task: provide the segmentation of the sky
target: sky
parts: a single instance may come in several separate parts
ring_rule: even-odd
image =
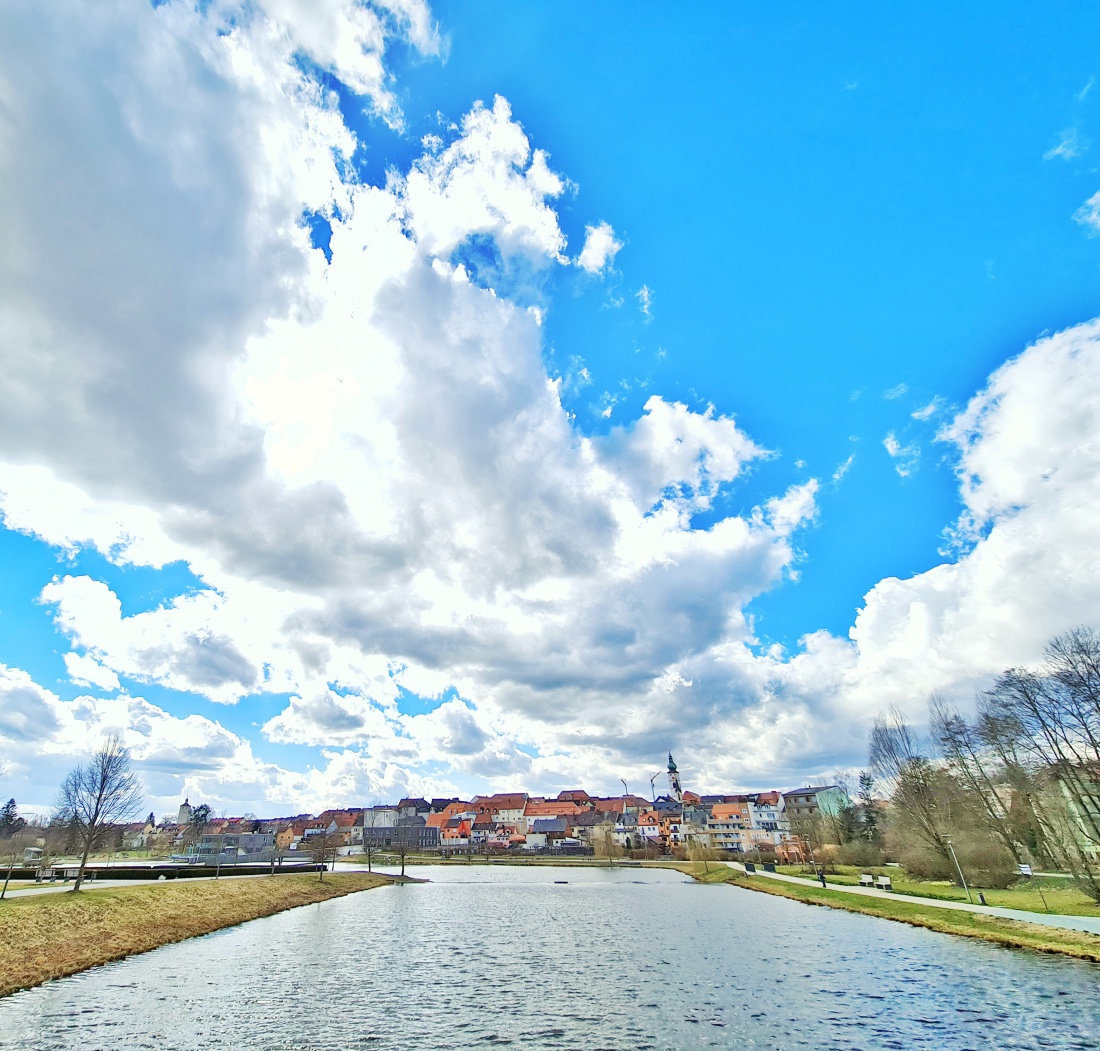
[[[1088,5],[795,6],[511,3],[331,0],[8,0],[0,12],[0,797],[47,813],[62,777],[110,732],[122,732],[156,813],[173,813],[184,796],[222,813],[286,814],[421,795],[467,795],[495,790],[642,789],[672,750],[687,788],[710,791],[797,786],[864,765],[871,720],[893,706],[919,722],[933,691],[964,709],[1001,669],[1036,661],[1053,634],[1100,620],[1095,512],[1100,496],[1100,69],[1094,59],[1100,12]]]

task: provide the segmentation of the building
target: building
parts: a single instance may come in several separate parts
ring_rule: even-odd
[[[822,843],[822,819],[837,816],[845,806],[851,805],[846,791],[837,785],[799,788],[782,794],[785,820],[789,823],[790,834],[811,843]]]

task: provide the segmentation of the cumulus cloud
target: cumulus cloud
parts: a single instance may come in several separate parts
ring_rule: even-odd
[[[798,532],[817,515],[818,482],[810,480],[731,513],[724,499],[768,453],[728,415],[652,395],[640,415],[593,437],[576,424],[545,366],[542,315],[530,292],[549,269],[571,264],[554,204],[566,186],[501,97],[477,106],[380,186],[363,182],[350,165],[359,147],[320,68],[366,100],[383,125],[402,124],[384,53],[395,37],[436,55],[446,47],[420,3],[335,3],[314,19],[299,0],[206,6],[13,2],[0,11],[0,92],[8,118],[0,131],[0,330],[7,362],[0,380],[0,499],[6,524],[71,552],[89,544],[116,562],[160,566],[182,558],[202,585],[142,612],[125,614],[118,594],[86,572],[42,581],[41,597],[69,645],[69,677],[120,695],[63,700],[12,668],[4,671],[0,761],[19,764],[28,744],[60,765],[106,728],[121,727],[163,800],[179,790],[244,809],[299,809],[402,791],[452,791],[456,780],[552,787],[585,778],[602,785],[610,768],[637,777],[663,749],[690,741],[713,784],[831,766],[854,753],[873,706],[922,682],[968,682],[1008,647],[973,634],[1016,610],[1030,638],[1053,620],[991,596],[1015,579],[1042,588],[1025,561],[1038,536],[1061,536],[1067,552],[1083,550],[1094,429],[1095,333],[1082,330],[1037,346],[1006,367],[942,435],[959,451],[967,554],[911,581],[884,581],[871,591],[848,640],[813,632],[794,654],[758,650],[746,607],[798,570]],[[251,741],[196,713],[205,702],[234,703],[258,693],[288,695]],[[195,713],[179,718],[118,687],[149,682],[194,696]],[[612,264],[615,233],[601,223],[591,228],[576,263],[597,272]],[[310,767],[292,771],[261,758],[267,741],[321,750]],[[302,213],[322,214],[332,225],[331,262],[310,248]],[[891,434],[885,443],[900,472],[918,452]],[[652,293],[644,285],[636,297],[648,320]],[[1066,571],[1053,560],[1044,570],[1061,583]],[[411,692],[427,711],[402,708]]]
[[[680,663],[749,638],[742,607],[785,575],[796,557],[793,533],[816,513],[813,482],[702,527],[694,522],[765,453],[726,416],[651,397],[641,418],[596,439],[579,432],[542,360],[541,313],[508,294],[541,269],[570,263],[553,203],[566,185],[499,97],[471,112],[381,187],[361,183],[348,166],[358,144],[313,66],[344,82],[392,126],[401,124],[383,59],[388,38],[402,33],[429,54],[443,47],[421,5],[337,3],[315,20],[294,0],[250,6],[108,8],[70,1],[62,12],[16,3],[4,15],[27,40],[36,17],[74,49],[64,78],[29,73],[58,66],[12,45],[5,93],[16,100],[0,163],[9,186],[1,321],[11,355],[0,389],[18,410],[5,418],[0,476],[5,522],[71,552],[89,543],[116,561],[158,566],[182,558],[204,585],[133,615],[103,581],[75,574],[45,582],[41,596],[73,650],[65,657],[71,679],[107,690],[145,681],[225,704],[261,692],[293,695],[261,731],[271,741],[335,749],[351,783],[412,783],[441,755],[455,770],[484,777],[541,777],[579,760],[568,744],[619,732],[634,704],[655,712]],[[289,775],[264,770],[240,738],[216,791],[270,800]],[[578,264],[597,271],[609,266],[620,243],[606,222],[591,226]],[[331,262],[312,250],[299,220],[304,210],[329,218]],[[403,689],[438,698],[434,710],[409,717],[396,707]],[[81,216],[92,217],[79,252],[63,252],[57,238]],[[55,197],[73,210],[27,228]],[[79,128],[65,120],[78,99],[88,117]],[[48,152],[63,143],[72,160],[58,167]],[[122,703],[112,713],[152,718]],[[48,729],[27,715],[23,733]],[[113,68],[109,92],[97,71]],[[451,686],[467,701],[441,699]]]
[[[576,260],[576,265],[592,274],[597,274],[613,264],[614,258],[623,245],[615,236],[613,228],[606,222],[601,222],[596,226],[587,226],[585,240],[582,250]]]

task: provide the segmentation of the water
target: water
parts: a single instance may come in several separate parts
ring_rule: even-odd
[[[921,1049],[1100,1048],[1099,965],[1011,950],[726,886],[699,886],[670,871],[527,868],[491,869],[476,867],[417,870],[433,879],[428,885],[389,887],[291,911],[86,972],[0,1001],[0,1049],[71,1049],[322,1049],[326,1051],[494,1048],[631,1051],[708,1048]]]

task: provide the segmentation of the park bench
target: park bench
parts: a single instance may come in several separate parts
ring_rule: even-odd
[[[875,886],[881,890],[892,890],[892,886],[891,877],[887,876],[878,876],[875,880]]]
[[[745,862],[744,865],[745,872],[748,874],[756,874],[756,867],[755,863],[749,862]]]
[[[873,887],[875,882],[875,877],[871,874],[865,873],[860,875],[859,884],[862,887]]]

